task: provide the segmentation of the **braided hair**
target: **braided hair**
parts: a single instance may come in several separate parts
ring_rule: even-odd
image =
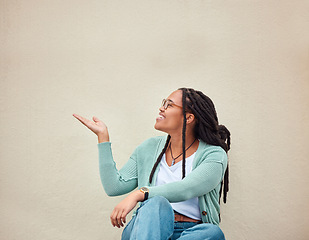
[[[194,129],[194,135],[197,139],[201,139],[205,143],[222,147],[225,151],[227,153],[230,148],[230,133],[228,129],[223,125],[218,125],[218,119],[214,104],[210,98],[205,95],[200,91],[195,90],[191,88],[179,88],[182,92],[183,117],[182,140],[183,155],[182,166],[182,178],[186,177],[185,176],[185,161],[186,157],[185,140],[187,121],[186,116],[186,112],[190,112],[195,116],[196,122]],[[226,204],[227,193],[229,190],[228,183],[229,185],[229,170],[227,165],[223,181],[221,182],[221,186],[219,196],[219,205],[222,192],[222,185],[223,187],[223,200]],[[171,137],[172,136],[168,135],[165,145],[157,160],[154,165],[149,178],[149,182],[152,182],[154,173],[157,167],[160,162],[163,155],[166,151],[169,145]]]

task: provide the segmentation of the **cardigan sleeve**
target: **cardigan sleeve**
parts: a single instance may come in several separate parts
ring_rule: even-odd
[[[224,176],[227,164],[227,155],[222,148],[222,151],[218,149],[204,157],[205,159],[189,174],[182,180],[158,186],[153,186],[149,187],[149,198],[159,195],[165,197],[171,202],[178,202],[187,200],[192,198],[201,196],[206,194],[211,191],[220,184]]]
[[[126,164],[118,171],[116,167],[116,164],[113,159],[111,146],[111,142],[104,142],[102,143],[98,143],[99,159],[99,170],[100,174],[101,182],[106,193],[110,196],[117,196],[125,194],[133,190],[137,187],[137,164],[136,166],[137,148],[130,157]]]

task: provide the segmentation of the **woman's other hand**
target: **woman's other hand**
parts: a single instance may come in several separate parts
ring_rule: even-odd
[[[126,223],[126,217],[129,212],[134,208],[139,201],[143,201],[144,199],[144,193],[142,193],[142,192],[138,190],[131,193],[122,201],[116,206],[111,214],[110,219],[111,219],[111,223],[114,227],[116,226],[119,228],[124,226],[124,223]]]
[[[98,136],[98,139],[99,143],[102,142],[108,142],[109,140],[109,136],[108,132],[107,127],[103,121],[94,116],[92,121],[85,118],[76,114],[73,114],[73,116],[77,119],[83,124],[87,127]]]

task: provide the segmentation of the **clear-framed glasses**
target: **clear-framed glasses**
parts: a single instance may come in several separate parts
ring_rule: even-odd
[[[161,108],[162,106],[165,110],[169,107],[174,106],[182,109],[182,107],[178,105],[176,105],[173,101],[164,99],[162,101]]]

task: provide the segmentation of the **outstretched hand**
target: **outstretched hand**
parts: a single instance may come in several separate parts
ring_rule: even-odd
[[[87,127],[99,137],[101,137],[107,140],[109,139],[109,137],[107,127],[103,121],[102,121],[98,118],[94,116],[93,117],[93,121],[87,119],[83,117],[76,114],[73,114],[73,116],[77,119],[83,124]]]
[[[115,227],[115,226],[119,228],[124,226],[124,223],[126,223],[126,217],[129,212],[135,207],[138,202],[143,200],[144,198],[144,193],[142,193],[142,192],[138,190],[131,193],[122,201],[115,207],[110,217],[112,225]]]

